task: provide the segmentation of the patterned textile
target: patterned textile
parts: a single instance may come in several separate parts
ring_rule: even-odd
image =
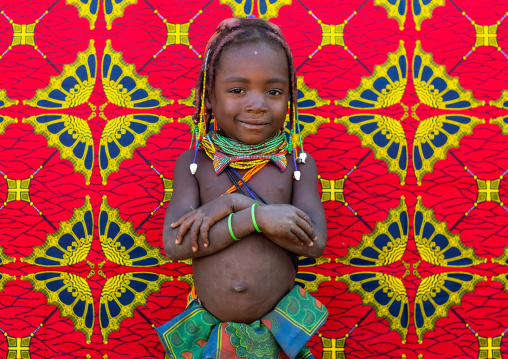
[[[243,144],[233,139],[227,139],[219,129],[211,132],[205,136],[201,142],[206,153],[213,161],[215,172],[221,174],[228,165],[234,168],[247,169],[272,161],[283,173],[287,165],[286,154],[287,141],[282,133],[278,133],[260,144],[251,146]],[[228,140],[229,147],[220,145]]]
[[[205,358],[209,359],[222,358],[246,358],[250,359],[261,358],[271,359],[278,358],[314,358],[305,345],[310,338],[324,323],[328,314],[325,307],[299,286],[295,286],[277,305],[274,310],[261,319],[249,324],[228,322],[222,323],[212,315],[194,299],[185,311],[164,325],[156,329],[159,335],[168,355],[172,358]]]
[[[508,215],[508,8],[507,0],[31,0],[0,0],[0,358],[67,359],[163,359],[166,354],[154,329],[184,311],[186,296],[193,284],[191,261],[167,261],[162,248],[162,230],[166,209],[172,196],[175,160],[190,146],[195,85],[206,44],[221,20],[234,16],[260,15],[280,26],[290,45],[297,69],[298,98],[297,105],[305,151],[315,159],[319,175],[317,185],[327,216],[329,242],[321,259],[301,258],[296,281],[329,309],[329,319],[307,344],[315,358],[434,359],[508,358]]]

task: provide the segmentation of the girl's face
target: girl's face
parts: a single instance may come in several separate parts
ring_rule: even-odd
[[[214,87],[210,97],[206,99],[206,108],[211,108],[218,124],[227,136],[235,139],[246,144],[258,144],[273,135],[283,127],[288,109],[289,83],[289,74],[287,60],[283,49],[277,48],[270,44],[262,43],[255,43],[251,44],[243,44],[228,48],[221,54],[220,65],[216,73]]]

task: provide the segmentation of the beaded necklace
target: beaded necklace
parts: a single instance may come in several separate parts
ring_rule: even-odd
[[[201,143],[206,153],[213,161],[215,171],[218,175],[228,166],[239,169],[248,169],[262,165],[271,161],[283,172],[287,165],[286,155],[287,151],[287,142],[283,132],[278,132],[261,143],[253,145],[248,145],[234,139],[225,136],[223,130],[216,130],[209,133],[202,139]]]

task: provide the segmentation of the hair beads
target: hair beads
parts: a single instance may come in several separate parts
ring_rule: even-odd
[[[278,26],[262,19],[244,18],[233,18],[224,20],[219,24],[215,33],[211,38],[206,49],[206,56],[199,74],[195,94],[196,107],[193,119],[195,125],[194,133],[196,150],[193,163],[191,165],[191,173],[195,174],[197,169],[196,156],[202,135],[208,133],[213,112],[205,107],[205,98],[212,93],[217,69],[220,65],[221,54],[229,47],[236,45],[263,42],[279,46],[285,53],[289,69],[290,93],[289,117],[290,121],[290,131],[288,151],[293,153],[295,169],[294,176],[298,181],[301,175],[297,168],[297,162],[305,163],[306,155],[303,149],[297,112],[297,102],[298,96],[296,71],[291,51]],[[302,153],[297,157],[296,141],[292,137],[298,133]],[[204,133],[200,134],[203,128]]]

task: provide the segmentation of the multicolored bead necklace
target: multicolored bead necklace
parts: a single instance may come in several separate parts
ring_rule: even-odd
[[[216,130],[205,135],[201,142],[206,153],[213,161],[215,171],[218,175],[223,172],[225,168],[229,166],[233,168],[242,169],[250,169],[259,165],[263,165],[271,161],[283,172],[287,165],[286,155],[287,151],[287,142],[283,132],[278,132],[261,143],[253,145],[248,145],[232,138],[226,137],[222,130]]]

